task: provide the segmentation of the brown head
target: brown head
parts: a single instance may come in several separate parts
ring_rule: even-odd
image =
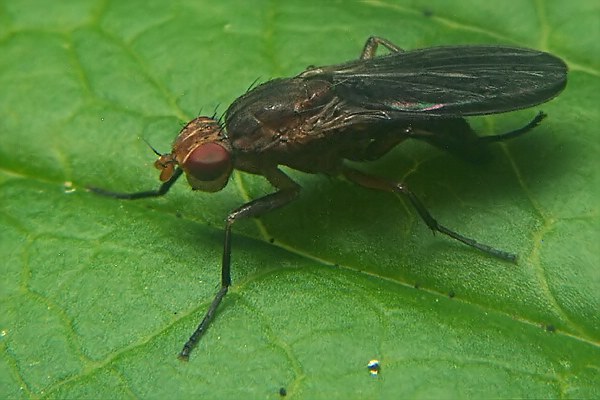
[[[157,169],[161,170],[160,180],[164,182],[171,178],[177,165],[185,172],[187,180],[194,190],[199,190],[209,192],[215,192],[220,190],[226,185],[233,168],[233,163],[231,155],[231,147],[224,133],[222,128],[216,120],[206,117],[198,117],[189,122],[180,132],[173,145],[171,153],[161,155],[154,164]]]

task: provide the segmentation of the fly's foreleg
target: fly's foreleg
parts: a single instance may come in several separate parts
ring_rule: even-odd
[[[95,187],[88,187],[87,189],[92,192],[103,196],[129,200],[133,200],[145,198],[156,197],[162,196],[166,194],[172,186],[182,174],[182,169],[176,168],[173,174],[170,179],[163,183],[158,189],[154,190],[137,192],[129,193],[119,192],[115,192]]]
[[[516,262],[517,255],[511,253],[496,249],[492,247],[478,242],[453,231],[438,223],[429,212],[422,203],[403,183],[391,182],[372,176],[350,168],[345,167],[343,173],[348,179],[362,186],[372,189],[398,193],[404,195],[410,202],[416,210],[421,218],[434,233],[437,231],[464,243],[483,252],[498,258],[512,262]]]
[[[252,217],[257,217],[287,204],[294,200],[298,195],[300,190],[300,186],[294,182],[278,169],[270,174],[266,174],[267,179],[281,190],[254,200],[243,205],[230,213],[227,218],[225,226],[224,249],[223,247],[221,278],[221,287],[209,307],[201,322],[185,344],[178,357],[180,360],[187,361],[191,352],[206,331],[219,305],[226,294],[231,283],[231,229],[233,224],[239,220]]]

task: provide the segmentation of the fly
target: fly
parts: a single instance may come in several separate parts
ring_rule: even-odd
[[[492,256],[512,262],[516,262],[516,255],[475,241],[438,223],[418,198],[402,183],[385,180],[345,165],[343,160],[366,161],[378,159],[406,139],[421,140],[471,161],[481,158],[487,145],[521,136],[536,127],[546,115],[541,112],[525,126],[504,134],[478,137],[463,117],[501,113],[530,107],[546,102],[560,93],[567,84],[567,67],[561,59],[547,53],[529,49],[499,46],[453,46],[404,51],[386,39],[371,36],[367,41],[359,59],[337,65],[309,68],[295,77],[274,79],[253,88],[233,102],[225,113],[223,123],[210,117],[196,117],[180,131],[169,154],[160,154],[154,166],[160,170],[161,186],[156,190],[131,193],[119,193],[91,187],[94,193],[121,199],[135,199],[163,196],[184,173],[193,190],[216,192],[224,187],[234,169],[263,176],[276,188],[275,192],[253,200],[230,212],[226,219],[220,288],[199,325],[179,353],[179,359],[188,360],[190,353],[206,330],[231,283],[231,228],[236,221],[259,216],[286,205],[298,197],[301,187],[278,167],[285,166],[305,172],[341,176],[367,188],[396,193],[405,196],[428,227]],[[378,45],[386,47],[391,54],[376,56]]]

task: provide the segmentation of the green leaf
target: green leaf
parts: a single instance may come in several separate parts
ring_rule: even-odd
[[[599,155],[600,32],[597,1],[482,2],[410,1],[327,2],[219,1],[69,1],[0,1],[0,257],[4,263],[0,292],[0,398],[278,398],[280,386],[295,398],[599,397],[600,380]],[[368,35],[385,36],[405,49],[447,44],[505,44],[546,50],[566,59],[570,69],[566,92],[542,108],[550,117],[527,136],[495,147],[492,161],[478,168],[422,144],[407,142],[376,163],[361,166],[364,170],[406,182],[441,223],[468,236],[521,255],[518,266],[498,261],[442,236],[433,236],[404,199],[355,187],[345,181],[288,171],[304,188],[298,201],[259,220],[236,223],[233,244],[233,285],[210,328],[186,364],[176,360],[177,353],[204,314],[219,285],[224,217],[235,207],[272,190],[263,178],[237,172],[226,189],[213,195],[191,192],[183,181],[163,198],[125,202],[97,196],[84,190],[89,184],[124,191],[151,189],[159,185],[151,151],[140,137],[165,152],[183,123],[199,114],[220,113],[254,81],[297,74],[310,65],[324,65],[356,59]],[[537,109],[471,120],[481,134],[501,133],[526,124]],[[373,378],[366,368],[370,359],[380,360],[382,372]]]

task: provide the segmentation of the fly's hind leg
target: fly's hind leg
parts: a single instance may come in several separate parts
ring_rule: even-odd
[[[479,142],[480,138],[470,126],[466,120],[462,118],[453,118],[449,119],[434,119],[427,121],[417,121],[412,124],[412,129],[408,137],[424,141],[442,150],[467,161],[475,163],[479,163],[489,158],[489,152],[487,146],[483,145]]]
[[[516,138],[530,131],[538,125],[547,115],[541,112],[526,125],[513,131],[497,135],[489,136],[478,136],[465,119],[461,118],[438,119],[434,119],[427,121],[419,121],[412,124],[412,130],[408,136],[412,138],[425,141],[432,145],[468,161],[478,163],[486,160],[489,155],[487,144],[504,141]]]
[[[498,142],[512,139],[520,136],[528,132],[539,125],[542,120],[548,115],[540,111],[528,124],[522,127],[512,131],[502,134],[490,136],[478,137],[478,141],[483,144]]]

